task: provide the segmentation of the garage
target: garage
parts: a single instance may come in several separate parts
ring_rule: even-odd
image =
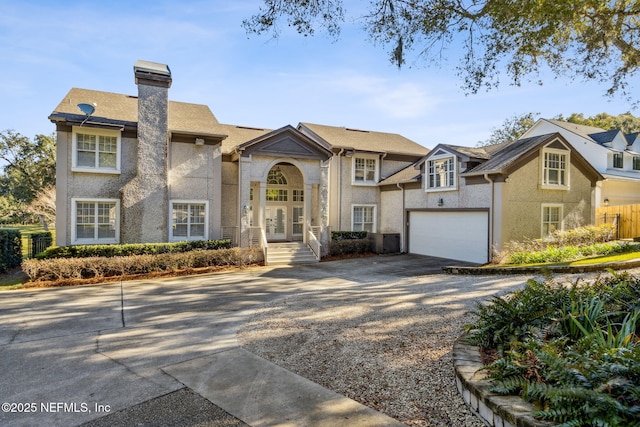
[[[482,264],[489,261],[489,215],[488,210],[418,210],[408,211],[409,227],[408,237],[409,253],[445,258]]]

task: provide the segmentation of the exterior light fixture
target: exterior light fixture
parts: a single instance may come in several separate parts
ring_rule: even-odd
[[[444,205],[444,201],[443,198],[439,198],[438,200],[438,204],[436,204],[440,207],[442,207]]]
[[[604,200],[604,206],[607,207],[609,206],[609,200],[610,199],[606,198]]]

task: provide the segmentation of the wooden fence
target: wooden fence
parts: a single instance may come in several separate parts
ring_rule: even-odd
[[[640,237],[640,204],[636,204],[632,205],[622,205],[596,208],[596,225],[602,225],[607,223],[612,224],[617,224],[618,238],[633,238]]]

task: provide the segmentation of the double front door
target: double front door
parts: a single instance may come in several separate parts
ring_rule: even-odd
[[[267,239],[271,241],[278,240],[287,240],[289,239],[287,227],[287,207],[283,206],[267,206],[265,209],[265,219]],[[300,238],[303,232],[304,210],[302,206],[293,206],[292,211],[293,217],[291,222],[292,226],[292,236],[295,240],[296,237]]]

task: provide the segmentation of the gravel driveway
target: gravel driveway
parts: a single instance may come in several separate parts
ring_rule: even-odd
[[[486,300],[493,295],[515,289],[525,283],[528,277],[476,277],[433,274],[405,278],[385,283],[370,282],[344,287],[331,292],[305,293],[298,296],[290,296],[265,305],[246,321],[238,333],[238,342],[246,349],[302,376],[384,413],[410,426],[459,426],[482,427],[482,423],[466,407],[456,389],[451,356],[452,343],[461,334],[463,325],[472,321],[468,311],[474,309],[478,301]]]

